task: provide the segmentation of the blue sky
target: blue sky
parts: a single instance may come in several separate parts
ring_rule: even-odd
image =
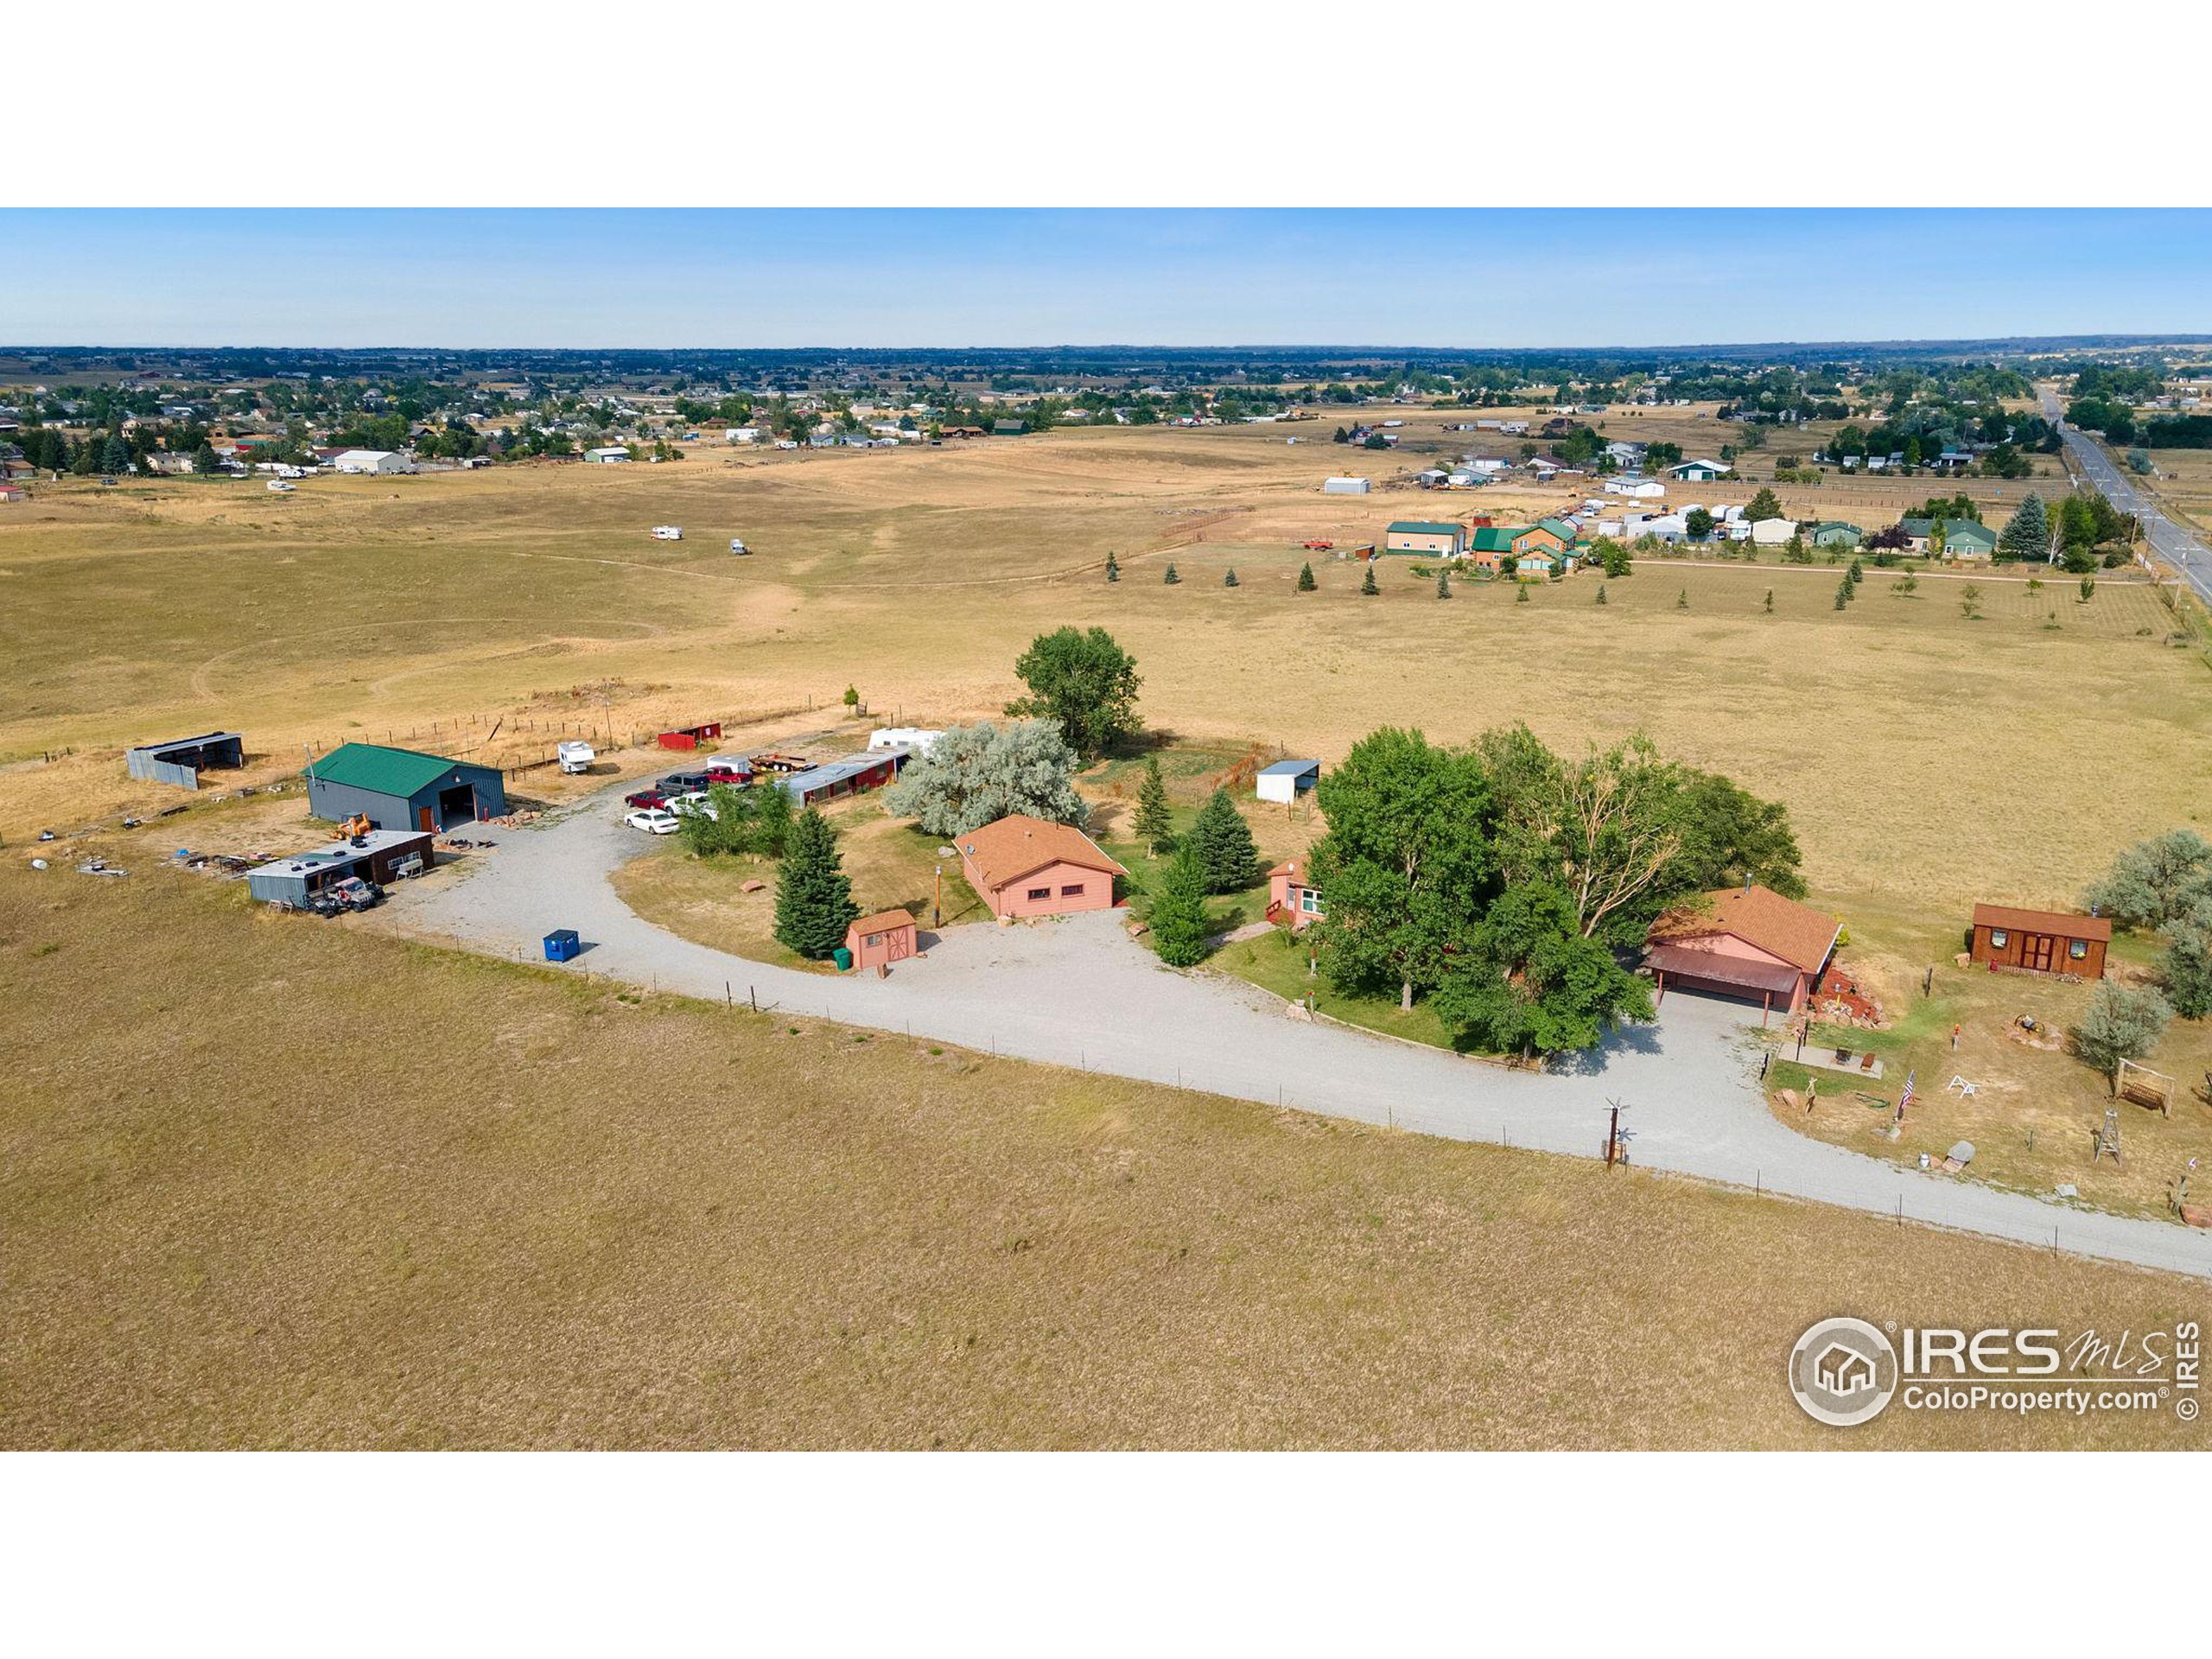
[[[626,346],[1361,344],[1484,347],[1960,337],[2094,332],[2212,332],[2212,213],[2199,211],[1933,210],[454,210],[0,211],[0,344]]]

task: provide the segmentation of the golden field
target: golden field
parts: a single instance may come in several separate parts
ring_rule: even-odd
[[[2065,587],[1984,575],[1980,620],[1961,614],[1959,581],[1929,575],[1905,599],[1877,571],[1847,613],[1833,612],[1834,569],[1648,565],[1596,605],[1587,574],[1530,594],[1464,583],[1450,602],[1390,560],[1381,599],[1359,599],[1351,566],[1321,556],[1318,594],[1294,594],[1301,539],[1371,540],[1393,517],[1448,511],[1519,519],[1581,496],[1502,489],[1439,496],[1381,486],[1477,437],[1438,429],[1463,411],[1408,411],[1405,449],[1383,455],[1329,444],[1331,422],[1181,431],[1133,428],[895,451],[763,454],[696,446],[683,462],[314,480],[280,498],[246,480],[52,485],[0,516],[0,833],[13,838],[172,803],[124,783],[117,750],[128,742],[226,725],[245,730],[267,777],[296,768],[302,748],[362,736],[515,762],[543,755],[560,728],[601,732],[825,705],[854,683],[880,718],[934,721],[994,710],[1015,690],[1011,664],[1034,633],[1065,623],[1108,626],[1140,660],[1147,720],[1186,738],[1262,742],[1331,760],[1376,724],[1408,722],[1452,740],[1516,718],[1564,745],[1647,728],[1666,750],[1790,803],[1817,890],[1892,893],[1954,908],[1977,896],[2063,903],[2126,840],[2192,819],[2212,793],[2212,685],[2199,652],[2165,645],[2173,624],[2145,589],[2107,578],[2087,605]],[[1879,524],[1921,486],[1834,480],[1785,505]],[[1608,434],[1676,435],[1694,454],[1698,422],[1608,416]],[[1377,479],[1370,498],[1322,498],[1319,480],[1345,467]],[[1750,494],[1749,484],[1699,486],[1709,501]],[[681,544],[646,537],[658,522],[685,525]]]
[[[1805,1325],[1840,1311],[1918,1323],[2145,1329],[2205,1314],[2202,1285],[1565,1159],[1433,1141],[919,1044],[659,998],[408,944],[350,925],[255,913],[239,887],[188,877],[103,882],[0,867],[0,1204],[8,1217],[0,1292],[0,1445],[21,1447],[1694,1447],[2185,1446],[2197,1442],[2167,1414],[2069,1420],[1891,1412],[1860,1431],[1821,1429],[1783,1388],[1783,1357]]]

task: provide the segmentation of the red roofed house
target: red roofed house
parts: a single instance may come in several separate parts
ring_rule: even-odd
[[[1669,987],[1762,1001],[1763,1012],[1796,1013],[1804,1007],[1834,950],[1840,929],[1836,918],[1758,885],[1710,893],[1708,909],[1679,909],[1660,918],[1650,928],[1645,961],[1654,971],[1661,1000]]]
[[[1320,893],[1309,881],[1305,860],[1287,860],[1267,871],[1269,891],[1265,918],[1273,922],[1287,922],[1294,932],[1322,918],[1324,912]]]
[[[1000,920],[1107,909],[1114,906],[1114,879],[1128,872],[1077,829],[1023,815],[1011,815],[955,840],[965,876],[975,891]]]
[[[849,925],[844,945],[852,952],[854,970],[861,972],[918,955],[917,929],[913,917],[905,909],[893,909],[858,918]]]

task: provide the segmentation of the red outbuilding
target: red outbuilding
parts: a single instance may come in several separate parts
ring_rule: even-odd
[[[865,971],[914,957],[918,954],[917,926],[913,917],[904,909],[893,909],[859,918],[849,925],[844,945],[852,954],[854,970]]]

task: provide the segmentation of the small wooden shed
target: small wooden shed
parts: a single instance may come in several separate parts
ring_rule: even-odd
[[[849,924],[844,944],[851,953],[854,970],[861,972],[917,956],[918,935],[914,918],[905,909],[892,909],[861,917]]]
[[[2107,949],[2113,931],[2110,918],[2071,912],[2058,912],[1978,903],[1973,911],[1970,955],[1974,963],[1986,966],[2055,974],[2074,974],[2090,980],[2104,977]]]

